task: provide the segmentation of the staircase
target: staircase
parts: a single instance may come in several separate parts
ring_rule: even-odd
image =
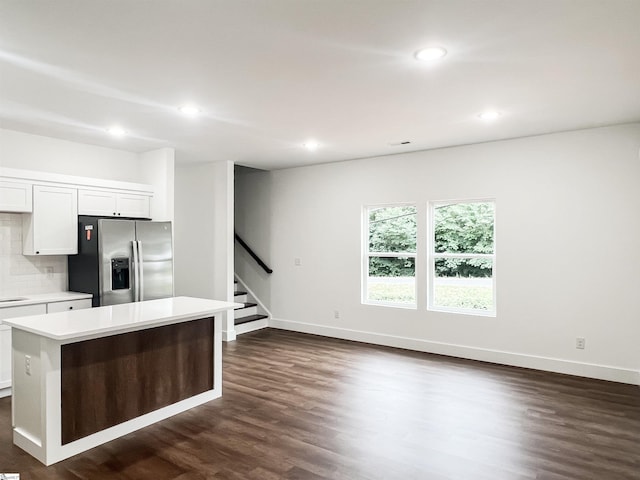
[[[236,308],[234,312],[234,322],[236,334],[237,335],[268,327],[268,322],[269,316],[265,309],[257,303],[254,297],[245,286],[239,284],[238,279],[234,283],[234,301],[237,303],[242,303],[243,307]]]

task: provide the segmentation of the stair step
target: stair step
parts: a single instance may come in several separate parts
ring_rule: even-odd
[[[236,319],[235,318],[234,324],[237,325],[259,320],[266,318],[268,318],[268,315],[258,314],[254,314],[256,315],[252,315]]]
[[[248,298],[248,296],[247,292],[241,291],[235,291],[234,294],[234,301],[238,303],[243,303],[247,302]]]
[[[235,308],[235,310],[239,310],[247,308],[255,307],[258,305],[255,303],[247,302],[243,302],[244,307],[239,307]]]
[[[250,316],[258,313],[257,304],[244,301],[239,303],[243,303],[243,307],[236,308],[234,311],[234,318],[237,319]]]

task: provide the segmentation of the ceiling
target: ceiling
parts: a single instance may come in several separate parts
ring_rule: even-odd
[[[4,128],[136,152],[175,146],[177,162],[231,161],[256,168],[275,169],[622,123],[640,121],[640,0],[295,0],[0,0],[0,126]],[[447,49],[448,55],[438,62],[418,62],[414,51],[433,44]],[[202,113],[189,119],[176,110],[186,102],[197,103]],[[125,138],[112,138],[104,129],[117,123],[129,132]],[[488,108],[502,113],[493,123],[480,120],[477,115]],[[321,145],[312,153],[301,146],[312,138]]]

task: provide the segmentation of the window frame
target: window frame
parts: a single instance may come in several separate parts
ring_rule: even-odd
[[[497,317],[497,257],[496,253],[497,249],[496,243],[497,203],[495,198],[475,198],[471,199],[441,200],[429,202],[427,225],[428,225],[427,238],[427,310],[431,311],[489,317]],[[436,210],[437,206],[472,203],[493,203],[493,253],[487,254],[462,253],[458,254],[435,252],[435,232]],[[443,258],[459,258],[463,259],[488,258],[492,260],[492,310],[487,310],[440,306],[434,304],[435,298],[435,260]]]
[[[400,202],[396,203],[370,204],[362,205],[362,254],[361,263],[362,267],[361,290],[361,303],[366,305],[383,306],[397,308],[412,309],[416,310],[418,306],[418,272],[419,230],[419,208],[417,202]],[[415,209],[416,221],[416,252],[373,252],[369,251],[369,218],[371,209],[392,208],[398,208],[401,207],[412,207]],[[393,302],[377,300],[369,300],[368,295],[369,261],[371,257],[402,258],[414,258],[414,303]]]

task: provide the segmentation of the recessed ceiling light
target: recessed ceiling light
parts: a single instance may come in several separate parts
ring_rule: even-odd
[[[303,145],[304,148],[310,151],[314,151],[318,149],[319,148],[319,144],[317,141],[313,140],[306,141]]]
[[[415,53],[415,59],[423,61],[433,61],[438,60],[443,58],[447,53],[446,49],[439,47],[428,47],[423,49],[419,50]]]
[[[496,120],[501,115],[499,111],[488,110],[490,111],[486,111],[479,114],[478,117],[483,120],[488,121]]]
[[[183,114],[191,116],[194,116],[200,113],[202,111],[196,105],[190,104],[186,104],[179,107],[178,110]]]
[[[107,131],[110,135],[114,136],[119,137],[126,135],[127,132],[121,127],[119,126],[112,126],[107,129]]]

